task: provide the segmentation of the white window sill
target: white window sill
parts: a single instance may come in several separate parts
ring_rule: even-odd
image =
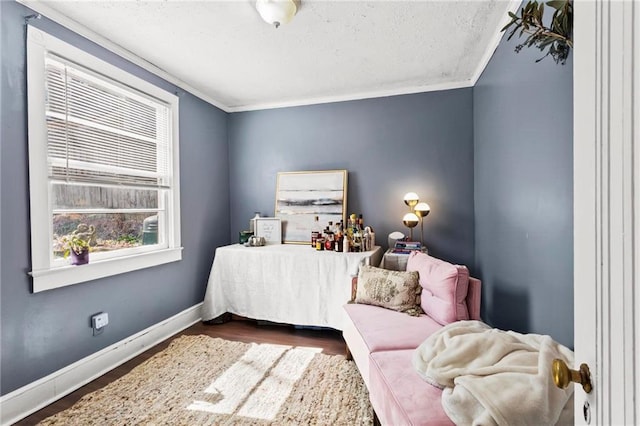
[[[182,248],[167,249],[102,260],[91,261],[87,264],[77,266],[69,265],[57,268],[37,271],[33,271],[29,273],[33,278],[33,291],[34,293],[70,285],[97,279],[136,270],[150,267],[181,260],[182,256]]]

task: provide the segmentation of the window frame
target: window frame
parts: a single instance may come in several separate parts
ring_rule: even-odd
[[[27,81],[29,168],[32,272],[33,293],[181,260],[182,254],[180,224],[179,126],[179,100],[177,96],[98,58],[43,31],[29,25],[27,32]],[[59,262],[54,262],[52,251],[53,225],[53,204],[50,196],[47,158],[48,144],[45,110],[45,55],[50,52],[115,81],[124,88],[128,87],[170,104],[170,124],[171,143],[170,153],[171,183],[165,211],[167,216],[166,246],[152,246],[123,251],[122,256],[112,255],[90,261],[87,265],[75,266],[67,265],[59,266]]]

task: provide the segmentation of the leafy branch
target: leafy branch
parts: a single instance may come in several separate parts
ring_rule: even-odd
[[[553,0],[546,2],[546,5],[554,9],[550,27],[544,25],[543,20],[545,3],[539,3],[534,0],[527,3],[520,11],[521,17],[509,11],[511,21],[500,31],[505,31],[513,26],[508,37],[508,41],[519,31],[518,37],[527,36],[524,42],[516,46],[515,51],[519,52],[522,48],[534,46],[543,51],[548,48],[547,54],[535,61],[539,62],[547,56],[551,55],[555,62],[564,65],[573,45],[572,37],[573,11],[572,0]]]

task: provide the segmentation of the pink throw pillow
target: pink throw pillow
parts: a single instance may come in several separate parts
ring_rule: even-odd
[[[469,320],[469,314],[465,299],[467,295],[469,278],[467,266],[455,265],[419,252],[412,252],[409,256],[406,270],[419,272],[419,282],[423,290],[421,297],[421,306],[424,312],[440,324],[445,325],[460,320]]]

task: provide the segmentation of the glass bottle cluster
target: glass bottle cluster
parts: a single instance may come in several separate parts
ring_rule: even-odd
[[[329,221],[326,227],[323,229],[319,221],[319,217],[315,216],[311,234],[311,246],[319,251],[352,252],[362,252],[372,250],[374,243],[374,233],[370,226],[364,226],[363,215],[350,214],[345,227],[343,220],[337,222]]]

